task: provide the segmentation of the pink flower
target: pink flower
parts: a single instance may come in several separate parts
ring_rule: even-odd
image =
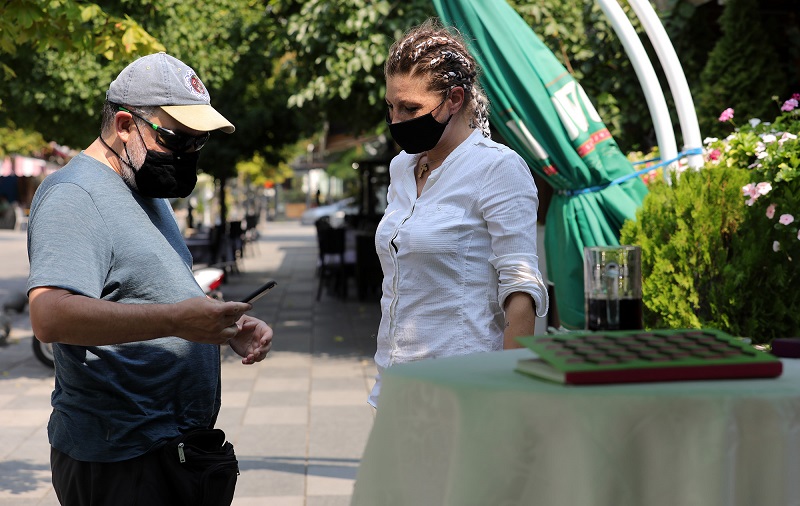
[[[726,108],[722,113],[719,118],[720,123],[721,122],[726,122],[731,120],[734,116],[734,109],[732,108]]]
[[[794,222],[794,217],[790,214],[784,214],[779,217],[779,222],[783,225],[788,225]]]
[[[776,205],[774,203],[769,205],[766,211],[766,215],[770,220],[774,217]]]
[[[798,230],[798,232],[797,237],[799,241],[800,239],[800,230]]]
[[[769,193],[771,191],[772,187],[770,183],[768,182],[761,182],[756,185],[756,192],[760,195],[765,195]]]
[[[746,205],[751,206],[755,203],[759,195],[756,189],[756,185],[749,183],[742,188],[744,198],[745,197],[750,197],[746,204]]]
[[[800,93],[794,93],[791,98],[800,102]]]
[[[780,249],[780,245],[779,241],[774,241],[772,247],[774,252],[778,252]]]
[[[781,108],[781,111],[788,112],[793,110],[799,106],[800,104],[797,99],[793,98],[790,99],[786,101],[785,101]]]
[[[745,203],[749,206],[752,206],[757,200],[760,196],[768,194],[772,188],[771,184],[768,182],[763,182],[756,184],[750,183],[742,187],[743,196],[751,198]],[[768,214],[769,216],[769,209]]]
[[[757,195],[756,189],[756,185],[752,183],[748,183],[748,184],[742,187],[742,189],[744,196],[751,196]]]
[[[721,151],[718,149],[713,149],[708,155],[709,160],[714,161],[720,160],[719,159],[721,155]]]

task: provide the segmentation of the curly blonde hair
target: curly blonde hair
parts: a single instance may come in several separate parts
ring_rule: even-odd
[[[394,75],[423,75],[429,78],[428,90],[436,92],[446,92],[455,87],[463,87],[465,94],[466,109],[470,115],[469,127],[480,129],[485,137],[490,138],[489,115],[489,102],[478,81],[479,69],[460,34],[454,28],[446,29],[436,18],[432,18],[413,28],[391,46],[384,67],[386,77]]]

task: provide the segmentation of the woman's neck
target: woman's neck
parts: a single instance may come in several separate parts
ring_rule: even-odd
[[[432,149],[427,152],[428,162],[429,164],[438,166],[445,158],[471,135],[474,130],[467,125],[469,124],[463,122],[459,122],[451,126],[455,127],[453,131],[447,132],[449,135],[443,136],[440,142]]]

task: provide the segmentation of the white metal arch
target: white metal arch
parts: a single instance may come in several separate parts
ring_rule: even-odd
[[[702,148],[702,141],[696,112],[686,78],[673,46],[659,18],[655,11],[647,0],[627,0],[640,20],[656,52],[667,79],[675,104],[684,144],[683,149]],[[703,166],[703,155],[688,155],[688,163],[690,167],[697,169]]]
[[[652,64],[636,32],[627,16],[616,0],[597,0],[621,41],[639,79],[652,118],[662,160],[672,159],[678,155],[677,145],[665,98]],[[673,47],[657,15],[647,0],[629,0],[630,5],[639,18],[655,49],[666,76],[675,101],[685,148],[701,148],[702,144],[696,114],[684,73]],[[688,160],[691,167],[698,168],[703,164],[702,155],[691,155]],[[667,167],[663,172],[665,181],[671,183],[670,172]]]

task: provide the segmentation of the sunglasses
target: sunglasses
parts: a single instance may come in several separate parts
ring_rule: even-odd
[[[193,136],[177,131],[171,130],[156,124],[145,118],[123,107],[117,107],[121,111],[126,112],[142,120],[155,130],[156,134],[156,142],[160,145],[176,153],[183,153],[200,150],[210,138],[210,131],[197,136]]]

